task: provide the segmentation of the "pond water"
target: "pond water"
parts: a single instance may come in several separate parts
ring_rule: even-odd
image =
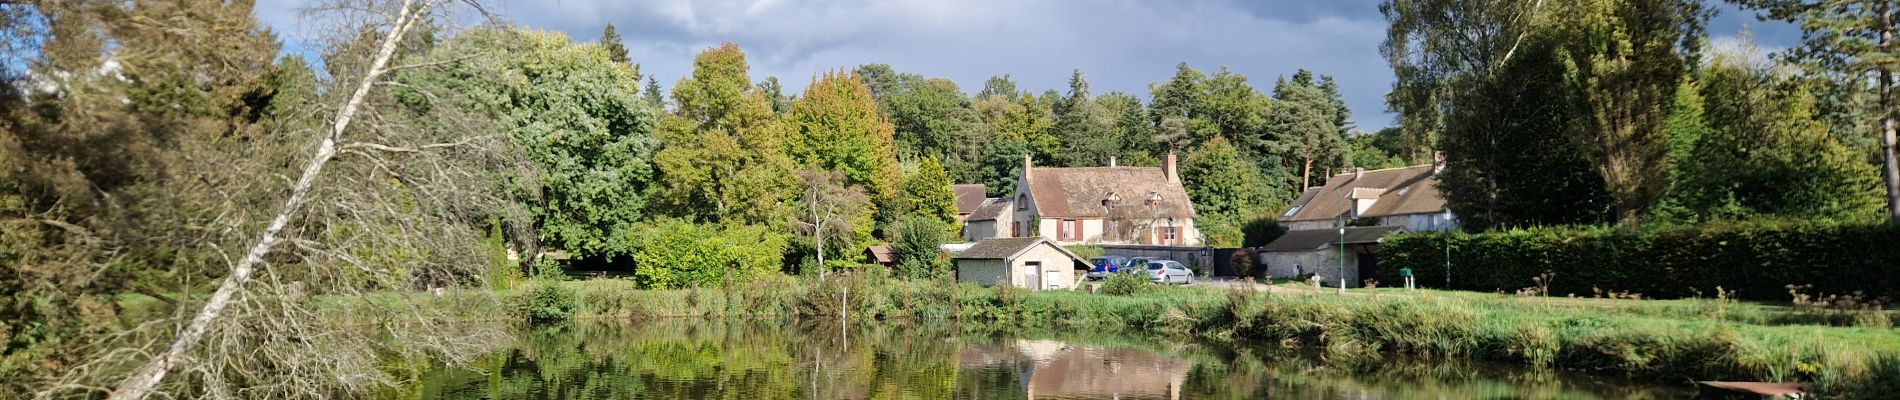
[[[1232,346],[1164,341],[1157,338],[1083,332],[974,332],[949,325],[886,325],[796,324],[675,319],[637,322],[592,322],[520,328],[511,347],[481,358],[465,368],[437,367],[427,370],[402,398],[441,399],[1213,399],[1293,398],[1306,399],[1681,399],[1693,396],[1685,386],[1634,383],[1623,379],[1534,371],[1524,367],[1396,359],[1334,367],[1314,356],[1276,346]]]

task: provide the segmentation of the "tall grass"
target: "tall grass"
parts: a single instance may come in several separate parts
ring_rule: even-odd
[[[1260,291],[1162,287],[1132,295],[1111,295],[1072,291],[1030,292],[1013,288],[989,288],[938,281],[907,281],[866,274],[844,274],[827,279],[779,277],[712,288],[638,290],[626,280],[568,281],[576,296],[578,318],[655,318],[666,317],[832,319],[893,322],[915,319],[955,322],[965,330],[1094,329],[1319,350],[1328,361],[1347,366],[1379,363],[1390,355],[1444,359],[1474,359],[1519,363],[1538,368],[1561,368],[1671,382],[1711,379],[1812,382],[1819,392],[1835,395],[1870,393],[1900,369],[1900,331],[1884,327],[1809,325],[1790,324],[1796,311],[1743,303],[1722,303],[1720,312],[1709,312],[1707,301],[1597,300],[1581,302],[1576,299],[1518,299],[1503,295],[1270,295]]]

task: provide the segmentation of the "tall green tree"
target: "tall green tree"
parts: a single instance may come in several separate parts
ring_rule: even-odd
[[[609,23],[604,27],[598,43],[607,51],[609,59],[618,63],[630,63],[629,52],[613,24]]]
[[[1551,39],[1539,36],[1526,41],[1511,60],[1498,69],[1465,77],[1447,93],[1455,111],[1445,115],[1444,130],[1437,143],[1446,158],[1438,183],[1449,208],[1457,211],[1464,229],[1479,231],[1499,227],[1601,223],[1610,220],[1610,198],[1584,156],[1575,148],[1567,133],[1579,117],[1574,93],[1562,82],[1565,70],[1558,62]]]
[[[1181,175],[1200,221],[1224,224],[1238,228],[1245,217],[1282,208],[1288,199],[1277,194],[1288,192],[1275,188],[1276,182],[1269,181],[1255,164],[1244,159],[1238,148],[1225,138],[1216,137],[1187,154],[1181,166]]]
[[[1310,71],[1300,70],[1291,81],[1283,80],[1275,85],[1269,125],[1274,137],[1263,142],[1270,152],[1283,154],[1288,165],[1298,171],[1299,188],[1311,187],[1321,182],[1313,182],[1313,178],[1326,176],[1328,171],[1337,171],[1346,164],[1349,149],[1338,116],[1343,110],[1338,109],[1335,102],[1315,80]]]
[[[1063,149],[1056,159],[1063,165],[1080,167],[1105,165],[1107,159],[1121,153],[1121,138],[1115,134],[1115,122],[1112,113],[1089,94],[1088,82],[1079,68],[1072,73],[1069,94],[1053,106],[1055,137],[1062,141]]]
[[[1671,195],[1697,220],[1748,218],[1766,216],[1812,219],[1859,220],[1877,215],[1882,200],[1874,168],[1828,134],[1816,111],[1815,99],[1804,81],[1782,78],[1769,66],[1754,64],[1749,53],[1726,53],[1715,56],[1713,65],[1703,69],[1697,78],[1702,94],[1695,97],[1705,102],[1707,130],[1693,145],[1680,168],[1682,172]]]
[[[1490,74],[1521,54],[1525,44],[1552,16],[1563,14],[1553,11],[1563,2],[1503,0],[1384,0],[1379,7],[1389,25],[1379,51],[1392,67],[1396,79],[1392,91],[1385,97],[1389,109],[1398,114],[1403,156],[1408,163],[1428,162],[1441,134],[1452,134],[1445,125],[1456,108],[1453,104],[1459,86],[1481,84]]]
[[[1848,78],[1848,82],[1863,81],[1870,75],[1879,94],[1879,103],[1872,113],[1879,118],[1880,153],[1890,220],[1900,222],[1900,156],[1896,152],[1896,129],[1900,129],[1900,103],[1895,98],[1895,70],[1900,68],[1900,45],[1894,44],[1899,30],[1895,14],[1900,7],[1900,1],[1888,0],[1817,1],[1799,0],[1731,0],[1737,4],[1763,12],[1763,17],[1794,22],[1802,27],[1804,38],[1802,46],[1791,51],[1790,56],[1818,70]]]
[[[661,88],[654,77],[648,76],[646,85],[642,91],[644,98],[657,110],[665,108],[665,95]]]
[[[792,176],[796,165],[786,152],[791,132],[772,110],[767,93],[751,85],[745,54],[735,45],[730,43],[699,53],[692,76],[680,80],[674,87],[673,94],[676,111],[661,120],[657,133],[663,147],[655,157],[660,177],[654,200],[666,214],[702,221],[778,226],[788,219],[790,209],[785,205],[797,186]]]
[[[1675,91],[1697,57],[1704,23],[1710,15],[1699,0],[1599,0],[1574,3],[1570,18],[1564,19],[1559,61],[1567,68],[1566,81],[1579,95],[1582,118],[1571,136],[1593,165],[1616,204],[1619,222],[1630,225],[1641,221],[1661,197],[1668,183],[1668,139],[1664,124],[1674,104]]]
[[[897,190],[900,180],[895,151],[893,126],[879,115],[877,106],[868,86],[856,76],[848,73],[828,72],[816,80],[794,104],[789,118],[794,133],[788,149],[791,156],[800,164],[842,173],[847,185],[864,187],[873,202],[879,226],[894,222],[897,214]]]
[[[450,63],[447,70],[399,75],[409,85],[420,88],[417,92],[395,91],[399,99],[418,109],[431,107],[430,93],[453,90],[481,99],[476,108],[498,115],[498,125],[524,150],[538,176],[525,191],[539,237],[547,243],[582,258],[605,258],[627,254],[632,225],[648,217],[648,189],[654,184],[655,112],[638,93],[639,82],[631,64],[614,61],[603,47],[573,43],[567,36],[556,33],[484,29],[461,33],[436,51],[435,59],[453,59],[455,54],[486,52],[498,54],[479,63]],[[494,79],[466,79],[470,76],[486,76]]]

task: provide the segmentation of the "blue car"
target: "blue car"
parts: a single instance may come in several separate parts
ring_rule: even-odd
[[[1115,256],[1109,256],[1091,259],[1090,263],[1092,267],[1087,274],[1088,280],[1099,280],[1104,279],[1111,274],[1119,272],[1123,269],[1131,265],[1133,260],[1127,257]]]

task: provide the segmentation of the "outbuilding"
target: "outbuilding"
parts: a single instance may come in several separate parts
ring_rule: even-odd
[[[974,283],[982,285],[992,285],[1003,284],[1035,290],[1066,290],[1075,288],[1080,275],[1077,270],[1086,271],[1089,267],[1088,261],[1057,245],[1053,241],[1040,237],[1002,238],[981,240],[952,258],[956,267],[956,278],[959,283]]]
[[[1290,231],[1262,248],[1268,278],[1294,279],[1317,275],[1326,286],[1339,286],[1340,274],[1343,265],[1347,287],[1360,287],[1368,280],[1380,280],[1376,256],[1377,244],[1385,236],[1403,231],[1401,227],[1384,226],[1380,227],[1350,227],[1342,229],[1318,229]]]

